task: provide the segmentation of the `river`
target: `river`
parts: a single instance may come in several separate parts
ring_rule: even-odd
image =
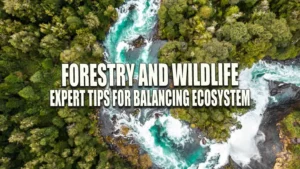
[[[242,128],[237,130],[232,129],[230,138],[225,143],[217,143],[213,140],[207,140],[207,145],[201,145],[200,141],[193,136],[194,133],[188,124],[172,117],[167,109],[151,109],[147,108],[141,109],[137,116],[130,115],[122,110],[115,109],[111,107],[106,109],[101,113],[106,113],[111,116],[116,115],[119,119],[114,128],[118,128],[123,125],[129,127],[130,131],[127,136],[133,138],[140,146],[144,150],[149,154],[154,164],[160,168],[173,169],[200,168],[198,169],[220,168],[228,163],[229,156],[238,164],[242,166],[248,165],[251,159],[260,160],[260,155],[256,143],[264,139],[263,134],[259,132],[259,127],[265,110],[270,101],[276,103],[276,98],[271,97],[269,94],[268,80],[271,80],[294,84],[300,87],[300,69],[293,66],[284,66],[277,63],[272,64],[261,61],[252,66],[252,68],[241,71],[239,78],[239,89],[251,89],[251,97],[256,106],[245,114],[236,118],[241,122]],[[127,0],[118,10],[119,17],[116,23],[111,27],[104,43],[106,50],[106,63],[133,63],[137,65],[141,63],[157,63],[157,52],[151,51],[156,44],[152,40],[153,33],[157,20],[157,13],[159,9],[160,0]],[[132,55],[132,51],[137,50],[131,45],[139,36],[143,36],[145,40],[145,44]],[[160,118],[150,115],[154,113],[160,114]],[[135,71],[135,78],[138,74],[138,68]]]

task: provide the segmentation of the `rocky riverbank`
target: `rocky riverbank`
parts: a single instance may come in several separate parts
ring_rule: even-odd
[[[281,130],[280,127],[279,122],[283,119],[296,108],[299,108],[300,104],[300,88],[293,85],[288,84],[284,84],[276,82],[269,82],[271,96],[275,97],[279,97],[284,94],[288,92],[289,93],[294,93],[284,100],[279,100],[279,103],[273,104],[271,103],[264,114],[264,117],[261,124],[259,130],[264,133],[265,141],[258,143],[258,147],[260,151],[261,157],[262,157],[260,162],[253,161],[250,165],[252,168],[261,169],[267,169],[275,167],[276,160],[281,158],[282,154],[286,154],[286,138],[279,134]]]
[[[232,168],[243,168],[268,169],[274,168],[279,169],[284,168],[286,161],[291,159],[291,154],[287,149],[288,145],[293,144],[294,139],[287,137],[279,124],[281,121],[295,109],[300,108],[300,88],[294,85],[273,81],[269,81],[270,102],[263,116],[262,122],[259,128],[260,131],[257,135],[257,142],[261,157],[261,161],[252,161],[247,167],[240,167],[232,161],[230,162],[230,166],[225,166]],[[148,155],[135,143],[134,139],[129,137],[125,138],[120,137],[120,134],[125,135],[129,129],[123,128],[116,130],[114,126],[118,118],[122,117],[110,116],[100,113],[102,135],[106,138],[107,143],[111,145],[111,148],[133,163],[141,166],[144,160],[146,160],[148,164],[143,167],[151,167],[157,168],[151,161]],[[199,143],[202,139],[197,137],[200,132],[195,130],[193,138],[197,138],[196,143]],[[133,109],[129,110],[119,110],[127,112],[125,114],[135,114]],[[156,115],[150,112],[142,118],[148,118]],[[194,145],[190,145],[192,151]]]
[[[269,63],[274,62],[275,62],[285,65],[291,65],[300,66],[300,55],[296,56],[296,57],[292,59],[280,60],[275,60],[270,57],[271,56],[266,56],[263,60]]]
[[[270,95],[274,98],[270,102],[264,114],[263,119],[259,128],[260,131],[257,136],[264,139],[258,140],[258,146],[261,156],[261,161],[252,161],[249,166],[240,167],[232,162],[229,168],[242,168],[269,169],[273,168],[278,169],[283,169],[286,167],[286,163],[290,160],[292,155],[287,149],[290,144],[294,144],[299,140],[296,138],[289,138],[285,132],[281,127],[281,121],[288,115],[293,111],[300,108],[300,88],[294,85],[281,83],[279,82],[269,81],[269,85]],[[267,63],[273,62],[277,62],[284,65],[300,65],[300,55],[294,59],[291,59],[283,61],[272,60],[269,56],[264,59]],[[263,134],[263,136],[260,135]]]

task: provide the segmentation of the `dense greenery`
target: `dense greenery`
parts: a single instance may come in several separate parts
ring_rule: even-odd
[[[275,59],[284,59],[296,57],[300,52],[300,8],[299,1],[295,0],[234,0],[164,0],[158,13],[159,19],[159,24],[158,33],[159,37],[168,41],[160,51],[159,61],[165,63],[170,64],[174,62],[206,62],[210,63],[221,62],[238,62],[241,68],[250,67],[254,63],[268,55]],[[229,137],[229,128],[237,123],[232,113],[242,113],[246,111],[245,109],[229,108],[211,108],[185,109],[177,108],[170,111],[175,116],[190,123],[192,127],[198,127],[210,137],[221,141]]]
[[[127,154],[131,163],[142,168],[147,168],[152,165],[146,154],[137,159],[138,146],[128,144],[123,140],[113,140],[99,137],[99,130],[97,126],[98,119],[96,110],[89,108],[74,109],[70,108],[49,108],[49,89],[60,88],[60,67],[61,63],[75,62],[80,63],[97,63],[103,59],[103,48],[100,44],[112,23],[117,19],[115,8],[122,4],[124,0],[0,0],[0,129],[0,168],[115,168],[133,168],[118,155],[110,150],[105,141],[109,141],[120,148],[121,154]],[[300,6],[298,0],[260,0],[246,0],[239,2],[239,0],[163,0],[159,13],[159,36],[170,41],[160,50],[160,62],[216,62],[235,61],[247,66],[267,55],[280,59],[295,57],[299,53],[300,23]],[[244,112],[235,108],[185,109],[178,108],[171,111],[174,116],[189,122],[192,127],[198,127],[206,131],[211,138],[224,139],[228,137],[229,127],[236,123],[230,112]]]
[[[268,55],[276,59],[283,59],[296,57],[300,50],[300,44],[299,40],[300,36],[300,8],[298,0],[289,1],[285,0],[276,1],[258,0],[247,0],[243,1],[237,0],[167,0],[163,2],[159,12],[159,36],[170,41],[161,49],[160,56],[160,62],[170,63],[175,61],[180,62],[238,62],[243,66],[250,66],[257,61]]]
[[[189,108],[191,109],[183,108],[177,108],[171,109],[171,112],[172,116],[188,122],[192,128],[198,128],[203,132],[210,138],[212,138],[218,141],[223,141],[226,139],[230,136],[230,127],[234,126],[234,124],[237,128],[241,127],[241,126],[233,116],[234,112],[237,116],[237,114],[242,114],[249,110],[248,108],[242,108],[244,109],[239,108],[229,107],[230,108],[223,107],[221,108]]]
[[[296,139],[300,138],[300,112],[298,107],[298,111],[294,111],[289,115],[281,122],[282,130],[283,130],[285,135],[287,135],[289,139]],[[299,168],[300,164],[300,144],[292,144],[290,143],[287,148],[290,153],[292,154],[291,159],[288,160],[286,168],[290,169],[294,169]]]
[[[97,1],[89,0],[85,1],[81,0],[0,0],[0,38],[0,113],[0,168],[57,168],[131,168],[127,163],[115,153],[111,151],[99,134],[97,123],[98,119],[96,110],[89,108],[74,109],[70,108],[49,108],[49,90],[60,87],[60,65],[64,62],[98,63],[102,61],[103,49],[99,42],[104,40],[106,32],[117,17],[115,8],[122,4],[123,0],[105,0]]]

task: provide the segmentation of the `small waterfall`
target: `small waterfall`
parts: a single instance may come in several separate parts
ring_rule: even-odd
[[[226,143],[218,144],[211,144],[207,159],[205,163],[199,164],[199,169],[206,168],[211,168],[208,166],[215,166],[216,169],[227,164],[229,155],[237,164],[244,166],[248,165],[250,163],[251,159],[255,160],[259,160],[260,156],[259,151],[257,147],[258,135],[261,141],[265,136],[258,130],[265,111],[269,102],[274,99],[270,97],[269,92],[268,81],[279,81],[279,82],[295,84],[295,85],[300,86],[300,68],[293,66],[285,66],[278,63],[268,63],[261,61],[252,66],[252,68],[243,70],[240,74],[239,78],[240,84],[239,89],[250,89],[251,93],[251,99],[253,99],[255,103],[255,108],[243,115],[237,118],[241,123],[242,127],[241,129],[232,131],[231,135],[229,139]],[[214,161],[212,159],[218,159]]]

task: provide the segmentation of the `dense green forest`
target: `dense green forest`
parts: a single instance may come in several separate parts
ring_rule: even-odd
[[[100,43],[105,37],[106,33],[117,17],[116,7],[122,4],[123,0],[103,0],[99,1],[87,0],[29,0],[0,0],[0,35],[1,39],[0,46],[0,129],[0,168],[6,169],[11,168],[52,168],[131,168],[129,164],[114,152],[110,150],[108,146],[99,135],[96,110],[89,108],[74,109],[70,108],[49,108],[49,89],[60,88],[60,79],[61,63],[75,62],[86,63],[100,63],[103,59],[103,48]]]
[[[251,67],[253,64],[266,56],[281,60],[296,57],[300,52],[300,4],[298,0],[197,0],[164,0],[158,13],[159,21],[158,36],[169,41],[160,49],[159,62],[170,64],[174,62],[205,62],[209,63],[224,62],[236,62],[240,64],[240,69],[247,67]],[[241,114],[250,108],[238,109],[234,107],[228,108],[221,108],[192,108],[188,109],[178,108],[171,110],[172,115],[188,122],[193,127],[200,128],[209,138],[213,138],[222,141],[229,137],[230,126],[238,125],[232,113],[237,113]]]
[[[49,108],[49,89],[60,88],[61,72],[61,63],[98,63],[103,60],[103,49],[101,43],[110,27],[118,17],[115,8],[121,5],[125,0],[0,0],[0,130],[0,168],[79,168],[133,168],[132,164],[141,168],[147,168],[152,165],[147,155],[143,156],[137,161],[138,148],[133,146],[122,147],[123,140],[116,141],[121,148],[121,154],[129,154],[128,162],[118,154],[110,149],[106,142],[111,138],[102,138],[99,133],[97,110],[90,108]],[[158,15],[158,38],[169,40],[160,52],[159,61],[164,63],[181,62],[239,62],[242,67],[248,67],[257,61],[268,55],[275,59],[293,58],[299,54],[300,48],[300,4],[298,0],[163,0]],[[233,108],[218,108],[204,109],[174,109],[170,112],[175,116],[190,123],[192,127],[201,128],[209,137],[223,140],[229,137],[229,127],[236,123],[230,112],[244,112],[244,110]],[[299,153],[299,147],[293,149]]]
[[[160,61],[169,64],[174,61],[181,62],[239,62],[243,67],[250,66],[255,62],[266,56],[270,56],[275,59],[284,59],[296,57],[300,50],[300,16],[299,12],[300,8],[299,1],[295,0],[288,1],[284,0],[277,1],[273,0],[247,0],[243,1],[237,0],[222,0],[218,1],[196,0],[164,0],[159,11],[159,37],[170,40],[162,49],[160,55]]]

